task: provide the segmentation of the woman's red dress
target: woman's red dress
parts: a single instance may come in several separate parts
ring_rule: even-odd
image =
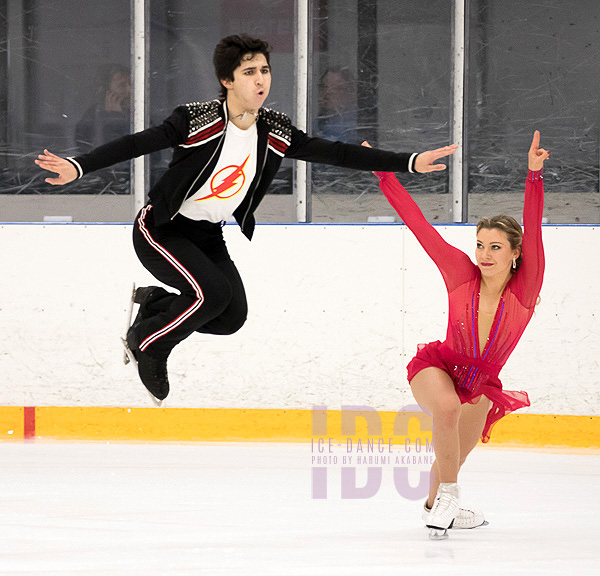
[[[447,243],[427,221],[409,194],[392,173],[377,173],[382,191],[408,228],[412,231],[421,245],[436,264],[442,275],[448,292],[449,318],[445,340],[419,345],[417,353],[407,367],[409,383],[419,371],[429,367],[436,367],[448,373],[453,381],[461,403],[473,403],[483,394],[492,401],[482,436],[483,443],[489,440],[491,427],[506,414],[530,404],[526,392],[504,390],[498,376],[532,317],[542,284],[545,264],[541,229],[543,206],[543,181],[541,172],[529,172],[526,181],[523,216],[522,264],[507,283],[501,296],[485,348],[480,350],[478,334],[478,314],[481,277],[480,270],[465,253]]]

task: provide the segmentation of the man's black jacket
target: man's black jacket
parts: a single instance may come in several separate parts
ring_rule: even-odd
[[[213,172],[223,145],[227,124],[227,108],[224,101],[214,100],[202,103],[191,103],[180,106],[160,125],[118,139],[98,147],[87,154],[68,159],[76,166],[80,177],[95,170],[170,147],[174,148],[172,159],[167,170],[149,192],[149,200],[153,207],[155,225],[159,226],[168,222],[176,215],[185,199],[199,189]],[[233,215],[244,233],[251,240],[255,225],[254,213],[263,198],[279,167],[283,157],[366,171],[405,172],[410,170],[416,154],[395,153],[311,137],[294,127],[287,115],[267,108],[260,108],[257,120],[258,145],[256,174],[246,196]]]

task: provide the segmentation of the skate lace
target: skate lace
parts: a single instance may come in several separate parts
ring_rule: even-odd
[[[459,518],[465,520],[471,520],[476,516],[476,512],[472,509],[467,507],[464,507],[460,506],[457,515],[457,519]]]
[[[453,500],[453,496],[449,493],[445,492],[442,492],[438,501],[438,507],[437,505],[438,510],[446,511],[452,504]]]
[[[167,364],[163,361],[157,361],[153,366],[153,375],[157,382],[163,382],[168,380]]]
[[[148,362],[151,372],[155,375],[159,377],[165,375],[167,372],[167,364],[165,360],[150,357]]]
[[[455,516],[458,512],[458,499],[456,495],[449,491],[441,490],[439,495],[431,512],[432,516],[444,516],[450,514]]]

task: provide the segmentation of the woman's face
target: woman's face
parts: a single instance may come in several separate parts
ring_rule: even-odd
[[[512,250],[507,234],[498,228],[485,229],[487,228],[482,228],[477,235],[476,260],[478,266],[481,272],[482,276],[489,277],[497,275],[505,275],[509,273],[512,267],[513,259],[518,257],[520,253],[520,248]]]

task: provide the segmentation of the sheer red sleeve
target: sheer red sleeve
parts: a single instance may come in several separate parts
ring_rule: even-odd
[[[439,269],[444,279],[447,288],[450,292],[457,286],[463,283],[475,273],[475,266],[465,253],[446,242],[432,225],[426,220],[421,211],[410,195],[392,173],[387,173],[376,172],[382,192],[405,224],[415,236],[421,245]]]
[[[528,171],[525,189],[523,216],[523,224],[524,230],[522,242],[522,263],[515,277],[515,283],[518,288],[518,295],[523,305],[530,307],[534,306],[542,286],[545,264],[545,259],[542,238],[542,220],[544,195],[542,171]]]

